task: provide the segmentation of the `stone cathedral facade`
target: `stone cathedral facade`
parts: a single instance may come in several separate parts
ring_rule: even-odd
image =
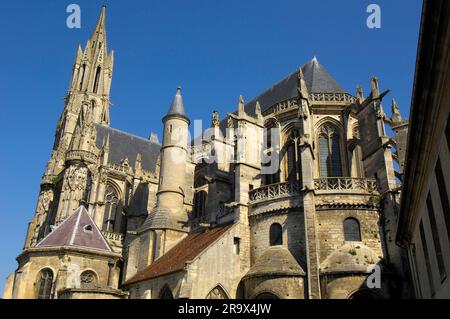
[[[315,58],[249,102],[240,97],[236,107],[222,118],[213,111],[210,133],[188,139],[191,122],[179,88],[166,114],[161,114],[164,132],[161,143],[154,134],[145,139],[111,128],[109,113],[114,54],[107,49],[105,20],[106,10],[104,6],[92,36],[84,48],[78,48],[71,81],[61,117],[56,127],[54,148],[42,179],[34,217],[30,223],[23,250],[17,259],[19,268],[7,278],[3,298],[286,298],[314,299],[337,298],[395,298],[401,296],[404,272],[402,265],[403,258],[393,239],[401,190],[401,183],[408,122],[402,119],[397,104],[393,100],[391,117],[384,112],[382,102],[388,91],[382,92],[375,77],[370,80],[371,91],[366,97],[359,85],[354,96],[341,87]],[[380,286],[366,285],[371,275],[379,275]],[[387,134],[387,126],[392,128],[392,138]]]

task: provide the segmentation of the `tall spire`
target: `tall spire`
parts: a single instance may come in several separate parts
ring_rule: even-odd
[[[106,52],[107,45],[106,28],[106,7],[105,3],[102,7],[100,15],[96,26],[92,35],[90,39],[90,43],[92,48],[100,48],[100,47],[104,49],[104,52]]]

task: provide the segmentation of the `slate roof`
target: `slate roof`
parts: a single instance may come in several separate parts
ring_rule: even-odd
[[[101,149],[105,140],[108,135],[110,136],[110,151],[108,160],[110,164],[120,164],[123,159],[128,158],[131,166],[134,167],[138,152],[142,157],[142,168],[149,171],[155,171],[158,157],[159,157],[161,145],[153,141],[136,136],[116,129],[101,125],[96,124],[97,133],[96,146]]]
[[[226,226],[219,227],[205,231],[199,231],[190,234],[166,253],[146,268],[125,282],[125,285],[128,285],[152,279],[177,272],[183,270],[187,262],[192,261],[207,248],[217,240],[233,226],[231,224]]]
[[[297,87],[297,81],[299,70],[297,69],[286,77],[253,99],[245,105],[246,112],[253,115],[255,109],[256,101],[259,101],[263,112],[275,104],[298,96]],[[319,62],[315,56],[313,59],[301,67],[309,93],[347,93],[347,91],[334,79],[320,62]]]
[[[257,276],[273,275],[288,276],[304,276],[305,272],[293,256],[289,250],[282,246],[274,246],[267,249],[257,260],[245,276],[247,278]]]
[[[111,252],[113,251],[93,220],[85,208],[82,206],[76,210],[74,214],[69,217],[35,246],[38,248],[51,247],[79,247]]]

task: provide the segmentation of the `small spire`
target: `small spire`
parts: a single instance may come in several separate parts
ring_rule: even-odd
[[[319,64],[319,62],[316,56],[314,54],[312,61],[314,64]]]
[[[308,97],[308,91],[302,68],[300,67],[298,71],[298,81],[297,86],[299,97],[307,99]]]
[[[245,104],[244,99],[242,95],[239,96],[238,105],[238,116],[244,116],[245,112],[244,105],[245,107]]]
[[[135,166],[135,168],[134,166],[136,172],[141,171],[142,169],[142,157],[141,153],[138,153],[136,157]]]
[[[263,118],[261,105],[260,105],[259,101],[256,102],[255,111],[256,117],[260,122],[261,120],[261,124],[262,124]]]
[[[183,99],[181,93],[181,88],[182,87],[178,86],[177,91],[167,115],[175,115],[187,118],[186,116]]]
[[[91,44],[96,46],[99,42],[103,45],[101,46],[106,48],[106,5],[104,4],[103,3],[100,15],[96,26],[90,40]],[[105,53],[106,55],[106,51],[105,49]]]
[[[392,102],[392,121],[395,123],[400,122],[402,121],[402,117],[400,111],[400,109],[395,99],[393,99]]]
[[[357,98],[361,104],[364,99],[364,95],[363,90],[360,84],[358,84],[356,90],[357,96]]]
[[[159,141],[158,135],[154,132],[151,132],[150,136],[149,137],[150,142],[157,144],[161,143]]]
[[[379,84],[378,80],[376,76],[373,76],[371,79],[371,86],[372,96],[375,98],[379,97]]]

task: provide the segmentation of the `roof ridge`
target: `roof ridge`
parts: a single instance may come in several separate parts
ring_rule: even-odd
[[[121,134],[136,138],[154,145],[162,145],[161,143],[157,143],[148,139],[145,138],[132,133],[126,132],[122,130],[108,126],[100,124],[95,124],[98,126],[109,129]]]

